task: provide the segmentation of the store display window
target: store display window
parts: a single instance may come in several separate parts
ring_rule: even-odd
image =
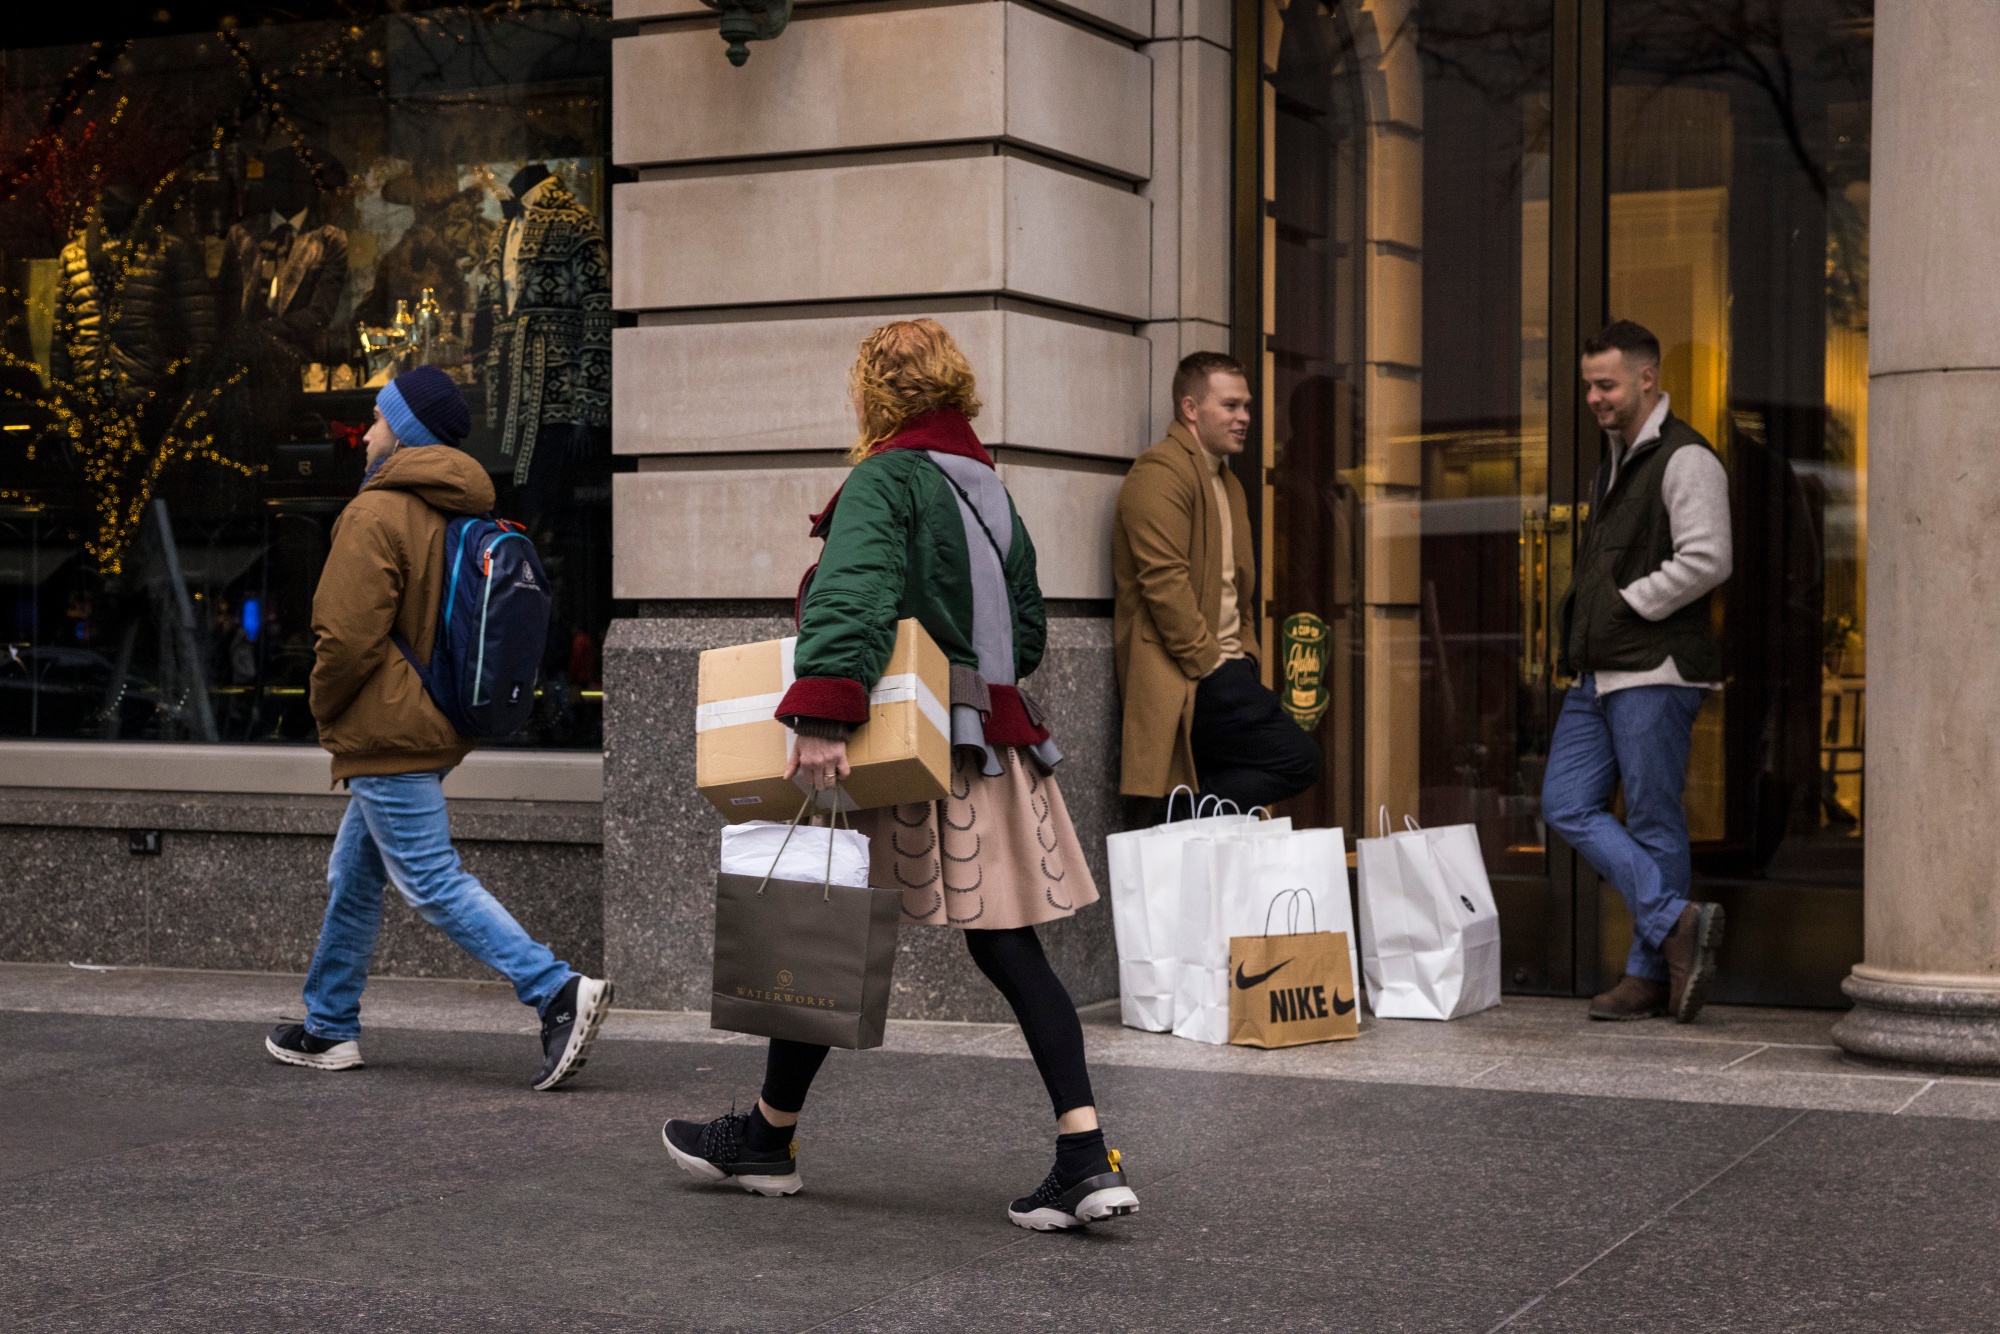
[[[505,744],[594,749],[601,741],[600,651],[610,604],[610,296],[607,240],[609,4],[551,0],[356,14],[353,6],[254,27],[223,16],[196,31],[155,31],[0,50],[0,677],[0,738],[312,743],[316,736],[306,697],[314,650],[310,608],[335,518],[363,480],[362,438],[379,385],[419,363],[441,367],[465,388],[476,425],[465,446],[495,478],[499,515],[528,525],[555,588],[555,605],[533,722]]]

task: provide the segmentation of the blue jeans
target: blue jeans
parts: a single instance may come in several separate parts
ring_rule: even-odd
[[[304,991],[307,1032],[324,1039],[349,1040],[359,1038],[359,1004],[380,926],[386,888],[391,882],[423,919],[445,931],[462,948],[509,979],[519,1000],[542,1011],[574,973],[544,945],[534,941],[477,879],[463,870],[451,840],[441,772],[355,777],[348,781],[351,795],[328,866],[330,898]]]
[[[1636,923],[1626,973],[1663,982],[1669,974],[1660,947],[1686,907],[1691,879],[1691,860],[1683,794],[1693,724],[1707,694],[1703,688],[1641,685],[1598,697],[1593,676],[1584,676],[1566,692],[1552,742],[1542,794],[1543,819],[1619,890]],[[1611,797],[1622,779],[1627,819],[1623,825],[1609,812]]]

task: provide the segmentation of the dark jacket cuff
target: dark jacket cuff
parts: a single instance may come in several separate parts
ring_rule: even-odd
[[[844,678],[799,678],[788,690],[775,711],[779,719],[795,726],[798,719],[820,719],[858,725],[869,720],[868,690],[857,681]]]
[[[794,716],[789,719],[789,724],[798,736],[829,740],[846,741],[855,729],[853,724],[834,720],[802,716]]]

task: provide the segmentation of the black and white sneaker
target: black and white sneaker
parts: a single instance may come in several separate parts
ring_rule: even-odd
[[[792,1139],[783,1147],[766,1151],[753,1151],[748,1144],[749,1115],[732,1112],[705,1124],[672,1119],[663,1126],[662,1139],[669,1153],[684,1170],[701,1181],[716,1182],[731,1180],[747,1191],[769,1197],[786,1196],[799,1192],[802,1185],[797,1163],[798,1140]]]
[[[360,1067],[364,1064],[357,1041],[319,1038],[308,1033],[303,1024],[295,1023],[276,1026],[265,1039],[266,1050],[271,1056],[284,1063],[320,1070],[331,1071]]]
[[[572,1077],[585,1066],[590,1048],[611,1005],[614,990],[612,982],[574,975],[544,1010],[540,1032],[546,1061],[532,1087],[537,1091],[548,1091]]]
[[[1138,1201],[1123,1172],[1119,1152],[1111,1149],[1101,1169],[1067,1184],[1055,1168],[1033,1195],[1014,1201],[1008,1210],[1009,1221],[1026,1229],[1047,1231],[1073,1229],[1110,1218],[1130,1215],[1138,1211]]]

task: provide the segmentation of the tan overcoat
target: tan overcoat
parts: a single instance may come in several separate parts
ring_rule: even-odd
[[[1123,708],[1122,793],[1134,796],[1162,797],[1179,784],[1196,785],[1190,734],[1197,683],[1219,663],[1222,652],[1213,630],[1220,617],[1223,559],[1234,559],[1244,651],[1259,655],[1255,558],[1246,497],[1240,482],[1227,467],[1221,475],[1231,512],[1232,552],[1222,553],[1222,521],[1199,443],[1178,421],[1167,434],[1136,461],[1122,485],[1115,510],[1113,558],[1116,589],[1115,648]]]

